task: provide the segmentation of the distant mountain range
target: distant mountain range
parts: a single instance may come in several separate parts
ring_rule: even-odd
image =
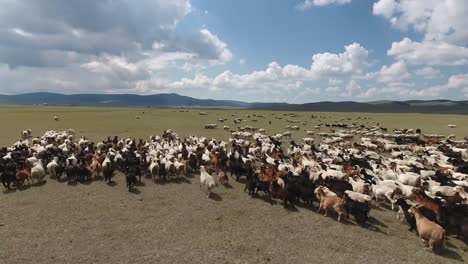
[[[127,94],[82,94],[68,95],[53,93],[40,93],[33,93],[14,95],[0,95],[0,104],[21,105],[62,105],[85,106],[128,106],[151,107],[189,107],[212,108],[242,108],[272,110],[303,111],[340,112],[365,112],[388,113],[427,113],[460,114],[468,114],[468,101],[433,100],[427,101],[418,100],[402,101],[391,101],[357,102],[350,101],[338,102],[321,102],[301,104],[275,103],[248,103],[239,101],[225,100],[199,99],[172,93],[168,94],[143,95]]]

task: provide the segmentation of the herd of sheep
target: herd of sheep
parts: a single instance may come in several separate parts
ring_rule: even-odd
[[[404,129],[389,132],[381,126],[369,126],[343,122],[317,125],[315,129],[320,131],[305,130],[307,135],[299,144],[292,140],[292,131],[267,136],[265,130],[247,126],[231,132],[231,138],[227,141],[195,136],[182,138],[170,129],[159,135],[152,136],[147,140],[111,137],[96,143],[84,137],[77,138],[73,130],[61,131],[47,131],[42,137],[33,137],[31,129],[21,132],[22,139],[0,150],[0,172],[3,185],[7,188],[23,189],[28,184],[42,181],[46,175],[59,181],[65,180],[69,183],[97,180],[104,176],[105,182],[111,182],[117,170],[125,174],[128,190],[132,190],[141,177],[148,175],[157,183],[179,179],[191,175],[200,175],[200,186],[209,197],[218,185],[228,185],[229,175],[237,180],[245,176],[245,192],[252,196],[257,196],[260,190],[273,205],[273,199],[279,199],[285,207],[293,207],[301,204],[308,206],[318,205],[317,210],[326,214],[336,214],[338,221],[351,214],[359,225],[365,227],[372,207],[388,202],[393,210],[398,207],[397,219],[404,221],[422,238],[431,250],[442,247],[447,235],[452,234],[463,239],[468,239],[468,155],[467,141],[428,134],[422,134],[420,130]],[[207,124],[204,128],[215,129],[217,124]],[[295,125],[286,127],[293,131],[300,128]],[[325,132],[322,128],[328,128],[329,132]],[[291,124],[297,121],[288,119]]]

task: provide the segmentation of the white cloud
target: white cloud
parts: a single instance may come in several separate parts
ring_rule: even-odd
[[[352,96],[356,96],[362,93],[362,89],[361,87],[355,80],[351,80],[347,85],[345,88],[345,92],[347,92],[343,95],[351,97]]]
[[[338,54],[326,53],[322,53],[313,55],[312,60],[311,70],[315,75],[322,76],[332,76],[350,74],[355,74],[362,73],[368,65],[368,51],[359,44],[358,43],[354,43],[349,45],[345,46],[345,52]]]
[[[309,9],[314,6],[324,6],[328,5],[337,4],[339,5],[351,3],[352,0],[303,0],[303,2],[302,2],[295,7],[300,10],[305,10]]]
[[[336,96],[341,93],[341,88],[337,86],[330,86],[325,89],[325,93],[326,91],[329,95]]]
[[[441,76],[441,71],[432,67],[425,67],[415,71],[416,75],[421,76],[426,79],[433,79],[437,78]]]
[[[389,66],[385,65],[381,68],[379,72],[376,73],[376,80],[379,82],[387,83],[401,81],[409,78],[410,74],[407,70],[406,64],[401,61],[399,61]]]
[[[230,50],[227,48],[227,44],[220,40],[217,36],[213,34],[207,29],[206,29],[199,30],[203,37],[203,41],[210,46],[213,47],[214,51],[217,55],[216,59],[223,63],[229,62],[232,58],[232,54]]]
[[[216,35],[207,29],[203,29],[197,32],[180,32],[175,30],[180,20],[184,19],[193,9],[189,0],[152,0],[130,1],[125,0],[103,1],[75,1],[71,2],[53,1],[42,3],[32,0],[22,1],[2,1],[2,9],[9,12],[0,11],[0,32],[2,36],[0,40],[0,62],[8,64],[13,67],[23,66],[40,67],[49,67],[47,58],[49,51],[75,52],[84,59],[101,55],[124,56],[129,60],[133,60],[137,57],[146,57],[145,53],[156,51],[171,53],[191,53],[193,59],[192,64],[222,64],[231,60],[232,54],[225,43]]]
[[[329,78],[328,80],[328,84],[333,86],[334,84],[335,86],[341,84],[343,81],[339,79],[335,78]]]
[[[422,33],[424,33],[424,41],[442,41],[453,44],[462,45],[468,44],[468,29],[466,26],[468,23],[468,1],[464,0],[380,0],[374,4],[373,9],[374,15],[379,15],[388,19],[392,26],[399,29],[406,30],[410,28]]]
[[[397,7],[397,3],[393,0],[381,0],[373,4],[373,14],[375,15],[379,15],[383,16],[388,19],[391,19],[394,14],[396,11]]]
[[[34,35],[19,28],[13,28],[12,31],[16,34],[20,36],[29,38],[34,37]]]
[[[393,42],[391,48],[387,51],[387,55],[393,56],[399,60],[403,60],[410,64],[422,65],[462,65],[468,63],[468,48],[463,47],[441,42],[417,42],[405,37],[401,42]]]
[[[466,92],[468,88],[468,74],[459,74],[450,76],[445,84],[431,86],[427,88],[417,88],[414,83],[402,82],[395,82],[387,83],[382,87],[379,88],[375,87],[369,89],[360,95],[364,98],[376,95],[380,98],[385,98],[394,99],[401,98],[406,100],[411,98],[418,99],[434,99],[445,98],[446,93],[460,93],[468,98]]]

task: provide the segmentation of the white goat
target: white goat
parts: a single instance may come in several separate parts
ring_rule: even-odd
[[[213,176],[211,176],[206,170],[204,165],[200,166],[200,188],[206,188],[207,190],[207,197],[210,197],[212,189],[217,185]]]

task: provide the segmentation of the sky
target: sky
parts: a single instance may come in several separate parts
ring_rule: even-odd
[[[0,0],[0,94],[17,94],[33,92],[55,92],[68,94],[89,93],[118,93],[145,94],[174,93],[201,98],[240,100],[250,102],[278,102],[301,103],[323,101],[357,101],[435,99],[468,100],[468,0],[199,0],[43,0]]]

